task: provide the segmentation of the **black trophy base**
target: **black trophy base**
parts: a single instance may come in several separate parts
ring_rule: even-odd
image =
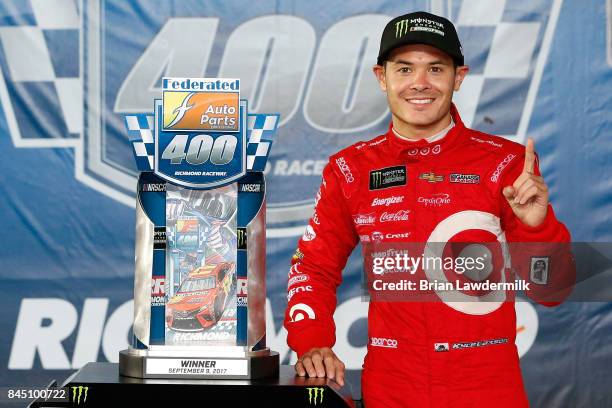
[[[332,380],[324,378],[310,378],[296,377],[293,366],[281,365],[278,377],[261,379],[239,380],[218,379],[212,380],[177,379],[148,379],[120,376],[117,363],[89,363],[69,377],[60,387],[50,386],[49,390],[65,390],[65,397],[64,401],[38,400],[30,404],[30,408],[55,407],[82,407],[86,408],[135,406],[140,407],[154,406],[158,407],[183,405],[196,406],[202,405],[239,407],[360,407],[359,379],[361,375],[359,371],[347,376],[347,383],[343,388]]]
[[[251,379],[278,378],[279,372],[279,354],[273,351],[243,358],[216,358],[172,357],[143,356],[132,354],[127,350],[122,350],[119,357],[119,374],[126,377],[153,379],[226,379],[230,380]]]

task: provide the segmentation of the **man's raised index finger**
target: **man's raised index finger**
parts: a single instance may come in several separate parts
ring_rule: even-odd
[[[534,142],[532,138],[528,138],[525,150],[525,158],[523,172],[526,172],[530,174],[534,174],[535,158],[536,160]]]

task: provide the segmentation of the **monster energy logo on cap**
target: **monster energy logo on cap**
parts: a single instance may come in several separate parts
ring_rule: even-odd
[[[308,399],[309,405],[312,405],[323,404],[324,392],[325,389],[321,387],[309,387],[307,388],[308,392]]]
[[[401,37],[407,33],[408,29],[408,19],[404,19],[395,23],[395,29],[396,27],[395,36],[397,38]]]
[[[237,228],[237,249],[242,250],[246,250],[247,248],[247,239],[246,228],[242,227],[238,227],[240,228]]]
[[[395,186],[406,185],[406,166],[395,166],[371,171],[370,175],[369,190],[375,190],[382,189]]]
[[[444,37],[444,24],[439,21],[421,17],[417,17],[419,18],[403,19],[395,23],[395,37],[399,38],[405,35],[409,30],[410,25],[411,26],[410,31],[422,31],[431,32],[439,35]]]
[[[85,403],[87,399],[88,390],[88,386],[73,386],[69,388],[73,389],[72,390],[72,402],[77,405],[80,405],[81,402]]]

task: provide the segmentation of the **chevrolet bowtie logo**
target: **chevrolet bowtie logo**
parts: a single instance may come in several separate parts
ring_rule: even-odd
[[[425,180],[431,183],[440,182],[444,180],[444,176],[442,175],[437,175],[432,172],[428,172],[430,173],[422,173],[418,176],[420,180]]]

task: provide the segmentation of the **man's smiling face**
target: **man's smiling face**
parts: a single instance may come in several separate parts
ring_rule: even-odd
[[[374,70],[382,90],[386,92],[388,102],[393,118],[393,126],[400,134],[416,138],[430,136],[444,129],[450,122],[450,110],[453,92],[458,90],[468,70],[467,66],[454,67],[453,61],[450,56],[434,47],[422,44],[415,44],[400,47],[392,51],[384,66],[376,65]]]

